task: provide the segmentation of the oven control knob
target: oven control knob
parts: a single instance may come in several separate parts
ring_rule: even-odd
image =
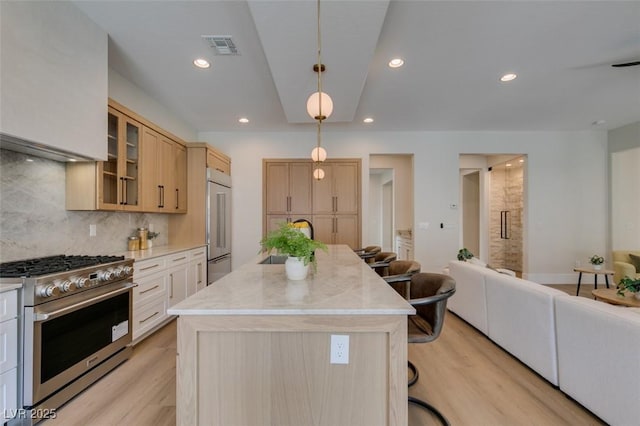
[[[129,275],[133,274],[133,267],[129,266],[125,266],[123,269],[125,276],[129,276]]]
[[[42,286],[38,288],[38,294],[42,297],[50,297],[56,295],[57,297],[58,293],[58,288],[56,285],[52,284],[47,284],[49,285]]]
[[[73,283],[71,281],[67,280],[56,281],[57,286],[60,290],[61,292],[65,293],[71,290],[72,290]]]
[[[72,278],[73,283],[75,284],[76,288],[80,288],[84,287],[87,283],[88,282],[88,278],[84,277],[79,277],[81,278]]]
[[[109,281],[114,279],[115,275],[113,270],[107,270],[105,271],[99,271],[98,274],[98,279],[101,281]]]
[[[125,275],[124,268],[120,267],[119,267],[115,269],[114,274],[116,278],[123,278]]]

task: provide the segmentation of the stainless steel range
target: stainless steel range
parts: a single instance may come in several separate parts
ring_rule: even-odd
[[[19,386],[21,404],[26,410],[21,415],[32,422],[56,409],[128,358],[132,351],[130,345],[132,338],[132,292],[133,260],[115,256],[71,256],[60,255],[0,264],[0,283],[22,283],[21,360],[23,366]]]

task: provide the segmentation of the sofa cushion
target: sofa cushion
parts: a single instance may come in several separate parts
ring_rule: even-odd
[[[455,313],[470,324],[486,335],[488,334],[486,298],[485,291],[485,277],[489,274],[498,274],[484,267],[461,261],[450,261],[449,266],[449,275],[455,279],[456,283],[456,293],[448,300],[447,307],[449,310]]]
[[[556,313],[559,383],[560,389],[608,423],[614,425],[637,425],[640,418],[640,405],[636,402],[640,391],[640,324],[640,316],[636,310],[612,305],[590,299],[573,297],[555,299]]]
[[[631,262],[634,266],[636,270],[636,271],[640,271],[640,256],[636,255],[632,253],[629,253],[629,258]]]
[[[554,385],[558,385],[558,375],[555,330],[555,320],[554,297],[571,297],[564,292],[533,282],[501,274],[493,274],[486,277],[487,314],[488,320],[489,337],[507,351],[516,357]]]

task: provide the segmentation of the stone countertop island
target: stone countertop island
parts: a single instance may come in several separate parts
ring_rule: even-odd
[[[317,270],[301,281],[287,281],[283,265],[259,264],[267,255],[261,255],[168,310],[170,314],[178,315],[177,420],[178,425],[407,425],[407,316],[416,311],[347,246],[329,246],[329,253],[317,251]],[[330,363],[332,335],[348,335],[348,364]]]

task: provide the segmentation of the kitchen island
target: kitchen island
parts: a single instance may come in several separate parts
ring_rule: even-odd
[[[407,317],[416,311],[347,246],[335,244],[327,252],[317,251],[317,270],[302,281],[287,281],[283,264],[259,264],[266,256],[259,256],[208,287],[174,306],[167,312],[180,316],[178,320],[177,393],[177,425],[407,425]],[[341,346],[336,350],[348,353],[348,364],[331,364],[330,357],[332,335],[348,335],[348,347]]]

